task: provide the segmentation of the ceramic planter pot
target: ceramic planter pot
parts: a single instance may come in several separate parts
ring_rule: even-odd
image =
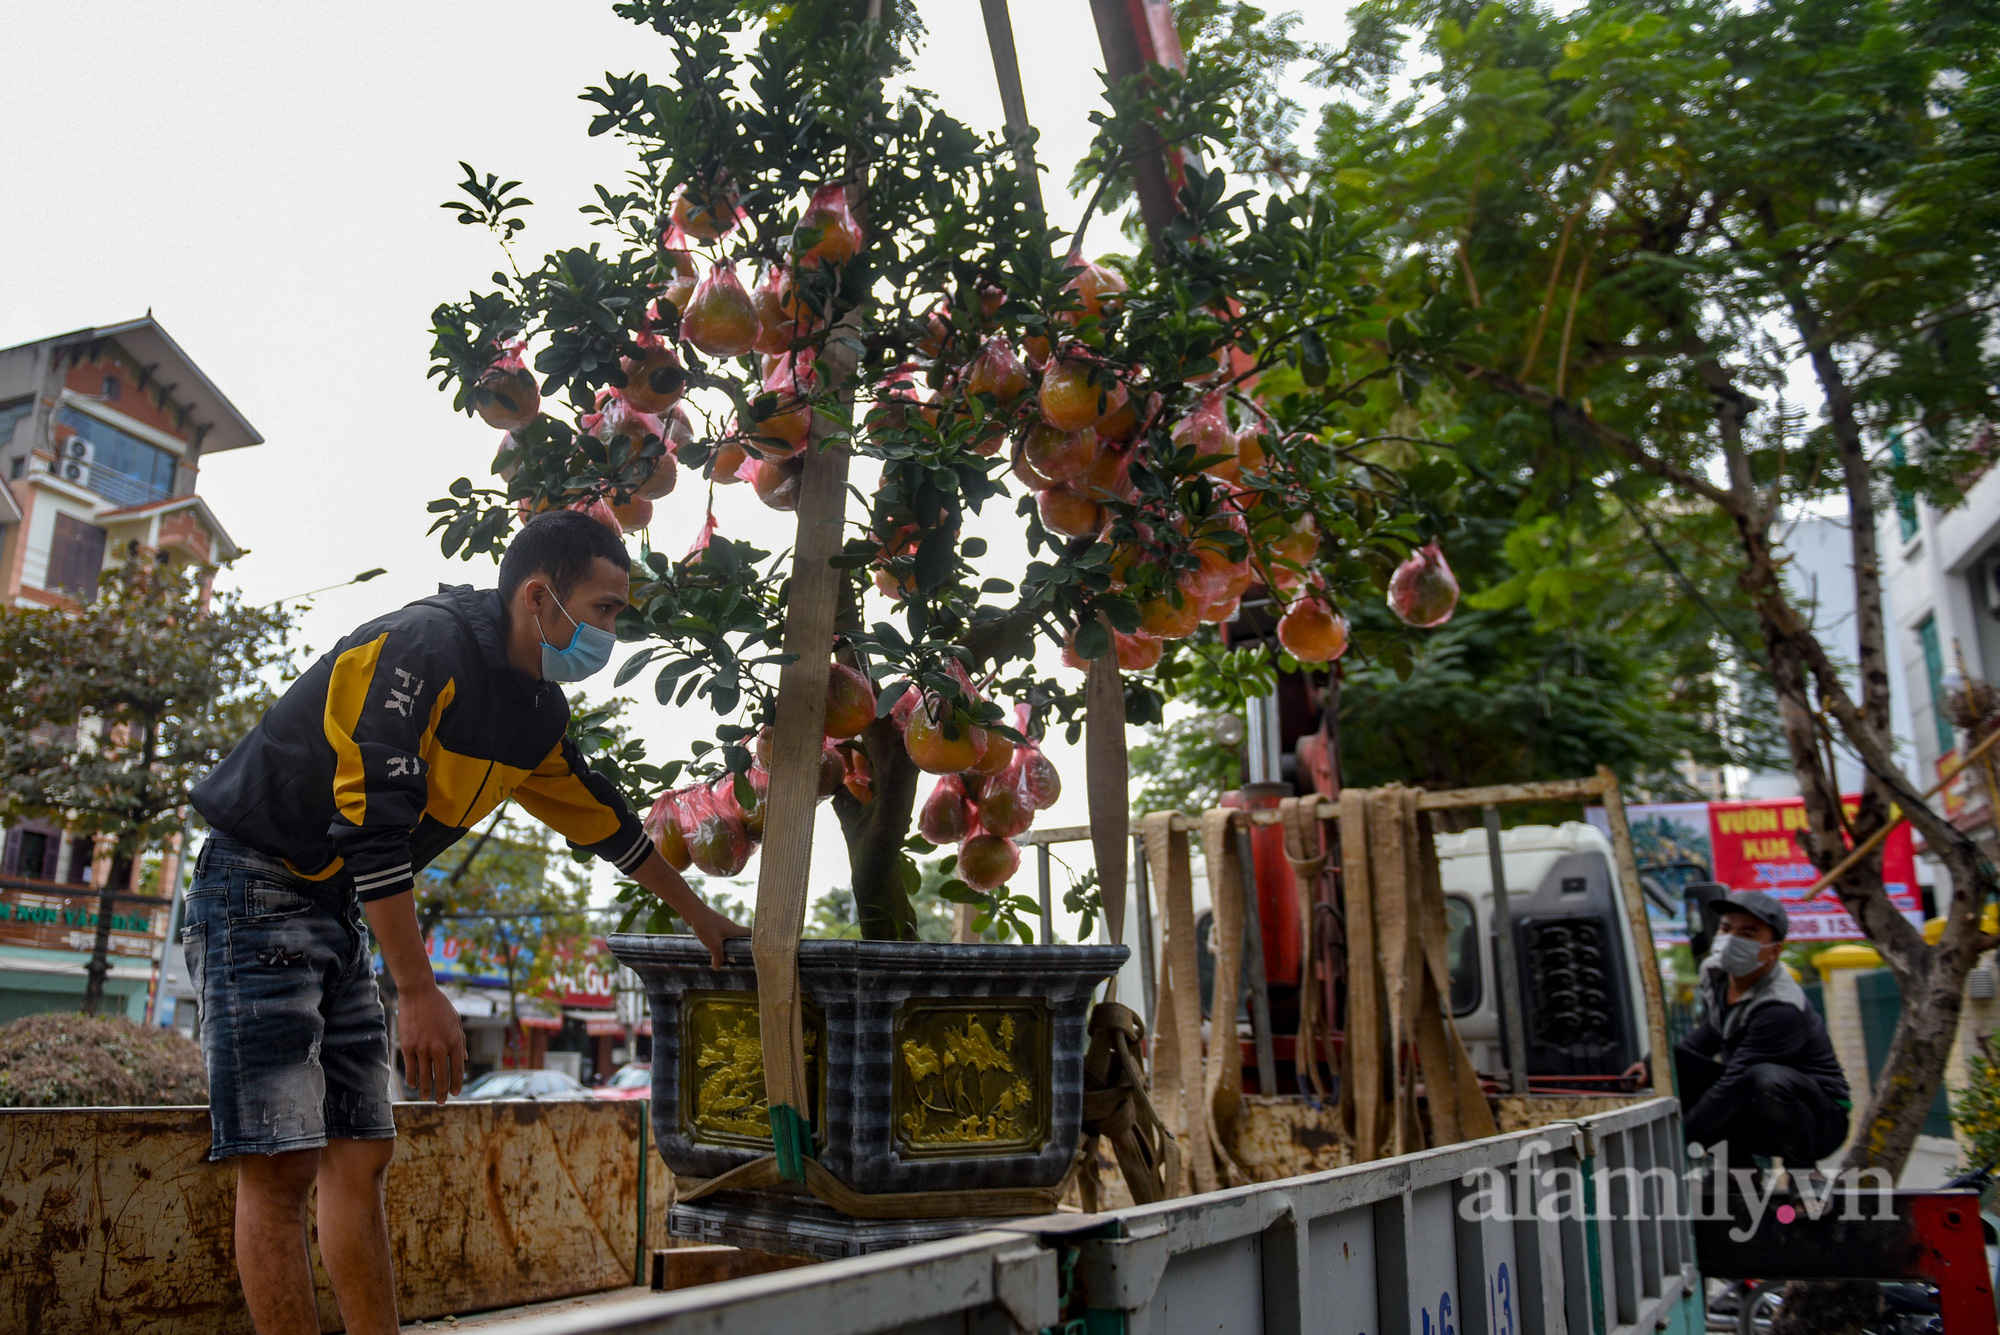
[[[1094,986],[1114,973],[1129,953],[1124,946],[1019,946],[807,939],[798,959],[806,1009],[806,1064],[815,1102],[810,1117],[819,1161],[852,1188],[869,1193],[1054,1186],[1066,1175],[1078,1144],[1087,1018]],[[653,1021],[653,1120],[660,1153],[675,1174],[714,1177],[771,1150],[750,941],[730,940],[724,969],[713,969],[707,949],[691,936],[619,934],[609,940],[614,954],[645,982]]]

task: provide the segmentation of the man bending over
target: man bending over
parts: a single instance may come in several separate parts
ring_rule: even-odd
[[[567,510],[539,516],[515,537],[501,562],[497,592],[454,586],[359,627],[299,678],[225,761],[193,790],[192,801],[210,825],[186,899],[183,941],[200,1006],[201,1040],[211,1093],[212,1159],[238,1162],[235,1244],[246,1301],[260,1335],[319,1331],[307,1246],[304,1200],[317,1182],[320,1249],[348,1332],[387,1335],[399,1327],[383,1192],[394,1140],[388,1038],[371,959],[378,948],[397,986],[404,1076],[420,1097],[443,1103],[461,1090],[466,1051],[458,1014],[436,984],[414,906],[414,876],[508,799],[666,901],[720,960],[723,939],[748,933],[706,905],[654,849],[616,787],[590,770],[566,735],[570,712],[559,683],[578,681],[605,666],[628,589],[630,559],[618,538],[588,516]]]

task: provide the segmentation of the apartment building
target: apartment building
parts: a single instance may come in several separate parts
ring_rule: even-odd
[[[1987,466],[1964,484],[1964,501],[1942,512],[1916,496],[1899,495],[1880,518],[1880,539],[1891,633],[1903,649],[1904,678],[1897,683],[1911,701],[1916,759],[1912,774],[1926,786],[1953,770],[1966,742],[1943,708],[1948,678],[1958,672],[2000,686],[2000,471],[1990,467],[2000,443],[1988,432]],[[1940,795],[1947,816],[1985,845],[1989,856],[1999,856],[1989,776],[1976,767],[1958,774]]]
[[[143,550],[197,563],[231,559],[239,550],[198,492],[199,469],[208,455],[261,443],[263,438],[149,313],[143,318],[0,349],[0,597],[9,606],[78,610],[95,597],[99,573]],[[96,926],[97,892],[108,876],[122,892],[139,889],[139,866],[112,866],[92,842],[41,822],[6,829],[0,864],[0,1022],[34,1011],[73,1008],[84,989],[84,971]],[[144,902],[121,902],[113,922],[109,1009],[143,1017],[167,916],[164,898],[157,909]],[[169,849],[158,883],[172,885],[178,860]]]

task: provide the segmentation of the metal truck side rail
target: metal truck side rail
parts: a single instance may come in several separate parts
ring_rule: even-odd
[[[1677,1102],[1659,1099],[1602,1115],[1321,1173],[1101,1214],[1028,1220],[952,1240],[712,1285],[509,1327],[511,1335],[768,1335],[874,1335],[878,1332],[1180,1335],[1198,1332],[1354,1335],[1573,1335],[1702,1330],[1702,1308],[1687,1219],[1688,1199]]]

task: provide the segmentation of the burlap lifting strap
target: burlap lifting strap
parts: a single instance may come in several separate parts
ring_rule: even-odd
[[[1319,798],[1317,794],[1308,797],[1282,799],[1279,809],[1286,856],[1296,882],[1301,933],[1301,956],[1299,982],[1299,1016],[1295,1042],[1295,1068],[1302,1063],[1312,1090],[1319,1097],[1327,1093],[1319,1068],[1320,997],[1316,973],[1316,917],[1317,891],[1328,861],[1317,813]]]
[[[1154,1042],[1153,1083],[1156,1105],[1177,1121],[1185,1176],[1174,1188],[1174,1195],[1215,1190],[1218,1184],[1208,1140],[1208,1119],[1200,1108],[1205,1088],[1188,835],[1171,829],[1175,811],[1149,813],[1141,819],[1151,880],[1158,891],[1166,915],[1164,965],[1159,981],[1159,1029]]]
[[[1235,811],[1217,808],[1202,814],[1202,836],[1213,915],[1213,946],[1215,966],[1205,1067],[1203,1111],[1207,1114],[1209,1139],[1221,1180],[1230,1185],[1242,1185],[1251,1180],[1237,1162],[1231,1148],[1242,1102],[1242,1065],[1236,1017],[1243,993],[1244,915],[1242,874],[1238,841],[1232,823]]]
[[[1146,1080],[1138,1055],[1144,1036],[1144,1024],[1132,1010],[1113,1001],[1095,1006],[1089,1023],[1090,1043],[1084,1062],[1085,1089],[1082,1116],[1085,1139],[1079,1157],[1084,1169],[1079,1180],[1084,1211],[1094,1214],[1100,1207],[1095,1169],[1098,1139],[1109,1140],[1122,1175],[1136,1204],[1151,1204],[1179,1193],[1182,1169],[1178,1144],[1160,1119],[1146,1092]]]
[[[1468,1055],[1449,1015],[1450,980],[1444,899],[1429,816],[1417,808],[1418,790],[1400,786],[1341,794],[1342,867],[1350,941],[1347,1057],[1343,1064],[1342,1104],[1359,1161],[1495,1134],[1494,1122]],[[1416,1085],[1421,1071],[1429,1117],[1428,1136],[1418,1113]]]
[[[803,1163],[803,1186],[814,1196],[850,1217],[865,1219],[916,1219],[978,1217],[1023,1217],[1055,1212],[1063,1188],[1001,1188],[878,1194],[855,1192],[812,1158]],[[688,1204],[719,1191],[784,1188],[775,1154],[765,1154],[712,1179],[677,1179],[676,1204]]]

